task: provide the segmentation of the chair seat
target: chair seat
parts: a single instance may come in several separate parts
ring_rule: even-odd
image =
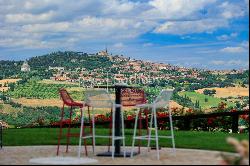
[[[121,104],[107,103],[109,104],[104,103],[106,104],[99,103],[99,101],[94,101],[90,102],[85,104],[85,105],[90,107],[99,108],[112,108],[113,106],[113,105],[117,108],[121,107],[120,108],[123,106]]]
[[[143,104],[137,105],[134,107],[141,108],[154,108],[154,104],[153,103],[151,104]],[[155,108],[164,108],[161,106],[155,105]],[[165,106],[164,107],[168,106],[168,104]]]
[[[68,106],[77,107],[83,108],[85,105],[85,104],[77,102],[66,102],[64,103]]]
[[[139,104],[141,105],[136,105],[136,107],[141,108],[153,108],[153,104]]]

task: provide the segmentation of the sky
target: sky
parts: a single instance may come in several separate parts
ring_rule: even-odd
[[[34,56],[38,56],[57,51],[79,51],[89,53],[96,53],[107,48],[112,55],[123,55],[127,57],[155,62],[166,63],[181,66],[208,69],[249,69],[249,0],[69,0],[0,0],[0,60],[24,60]]]

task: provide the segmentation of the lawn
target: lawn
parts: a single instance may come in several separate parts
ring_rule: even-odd
[[[226,143],[226,137],[231,136],[240,139],[240,140],[245,139],[249,140],[249,134],[243,134],[227,133],[219,132],[185,131],[175,131],[175,139],[177,148],[183,148],[200,149],[213,150],[226,151],[233,152],[234,150],[231,146]],[[22,129],[8,129],[4,130],[3,135],[3,142],[4,146],[16,146],[39,145],[57,145],[58,131],[60,130],[57,128],[26,128]],[[131,145],[132,139],[133,130],[128,128],[125,132],[126,138],[126,145]],[[160,139],[160,146],[165,147],[171,147],[171,139]],[[95,140],[97,145],[108,145],[108,139],[99,138]],[[109,129],[96,128],[96,134],[100,134],[103,135],[108,134]],[[78,138],[72,138],[71,144],[77,145],[79,140]],[[163,135],[170,134],[170,132],[160,130],[159,134]],[[78,133],[79,133],[79,128],[73,128],[72,131]],[[66,144],[66,139],[65,136],[62,140],[62,144]],[[143,142],[143,146],[146,146],[148,144],[145,142]],[[89,138],[88,143],[89,144],[91,143]],[[64,133],[66,133],[66,129],[64,129]],[[143,131],[144,133],[147,131]]]
[[[181,92],[180,94],[181,96],[185,96],[185,95],[191,99],[194,104],[197,101],[199,101],[199,103],[202,109],[208,109],[212,107],[217,107],[220,102],[223,102],[227,104],[227,106],[234,106],[235,104],[233,103],[222,100],[222,99],[211,96],[206,95],[194,92]],[[207,98],[207,102],[205,102],[205,98]]]

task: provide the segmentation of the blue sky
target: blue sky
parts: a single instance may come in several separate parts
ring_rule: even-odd
[[[70,0],[0,0],[0,60],[23,60],[33,56],[38,56],[55,51],[62,50],[81,51],[89,53],[95,53],[104,49],[107,44],[108,50],[114,55],[119,53],[132,58],[167,63],[181,66],[211,69],[244,69],[249,68],[249,0]]]

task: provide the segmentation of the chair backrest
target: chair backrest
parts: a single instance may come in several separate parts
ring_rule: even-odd
[[[74,101],[70,96],[66,89],[63,88],[59,90],[60,96],[64,103],[64,104],[69,105],[71,105]]]
[[[142,104],[145,104],[147,102],[145,92],[143,90],[136,88],[124,88],[123,90],[122,88],[121,95],[121,104],[124,106],[134,106]]]
[[[169,105],[169,102],[172,96],[174,89],[165,89],[160,92],[160,93],[156,98],[153,103],[154,105],[155,103],[156,108],[163,108]]]
[[[85,104],[92,107],[99,108],[109,108],[113,106],[114,102],[111,97],[109,93],[108,94],[107,90],[102,90],[103,89],[99,90],[86,90],[85,93]]]

